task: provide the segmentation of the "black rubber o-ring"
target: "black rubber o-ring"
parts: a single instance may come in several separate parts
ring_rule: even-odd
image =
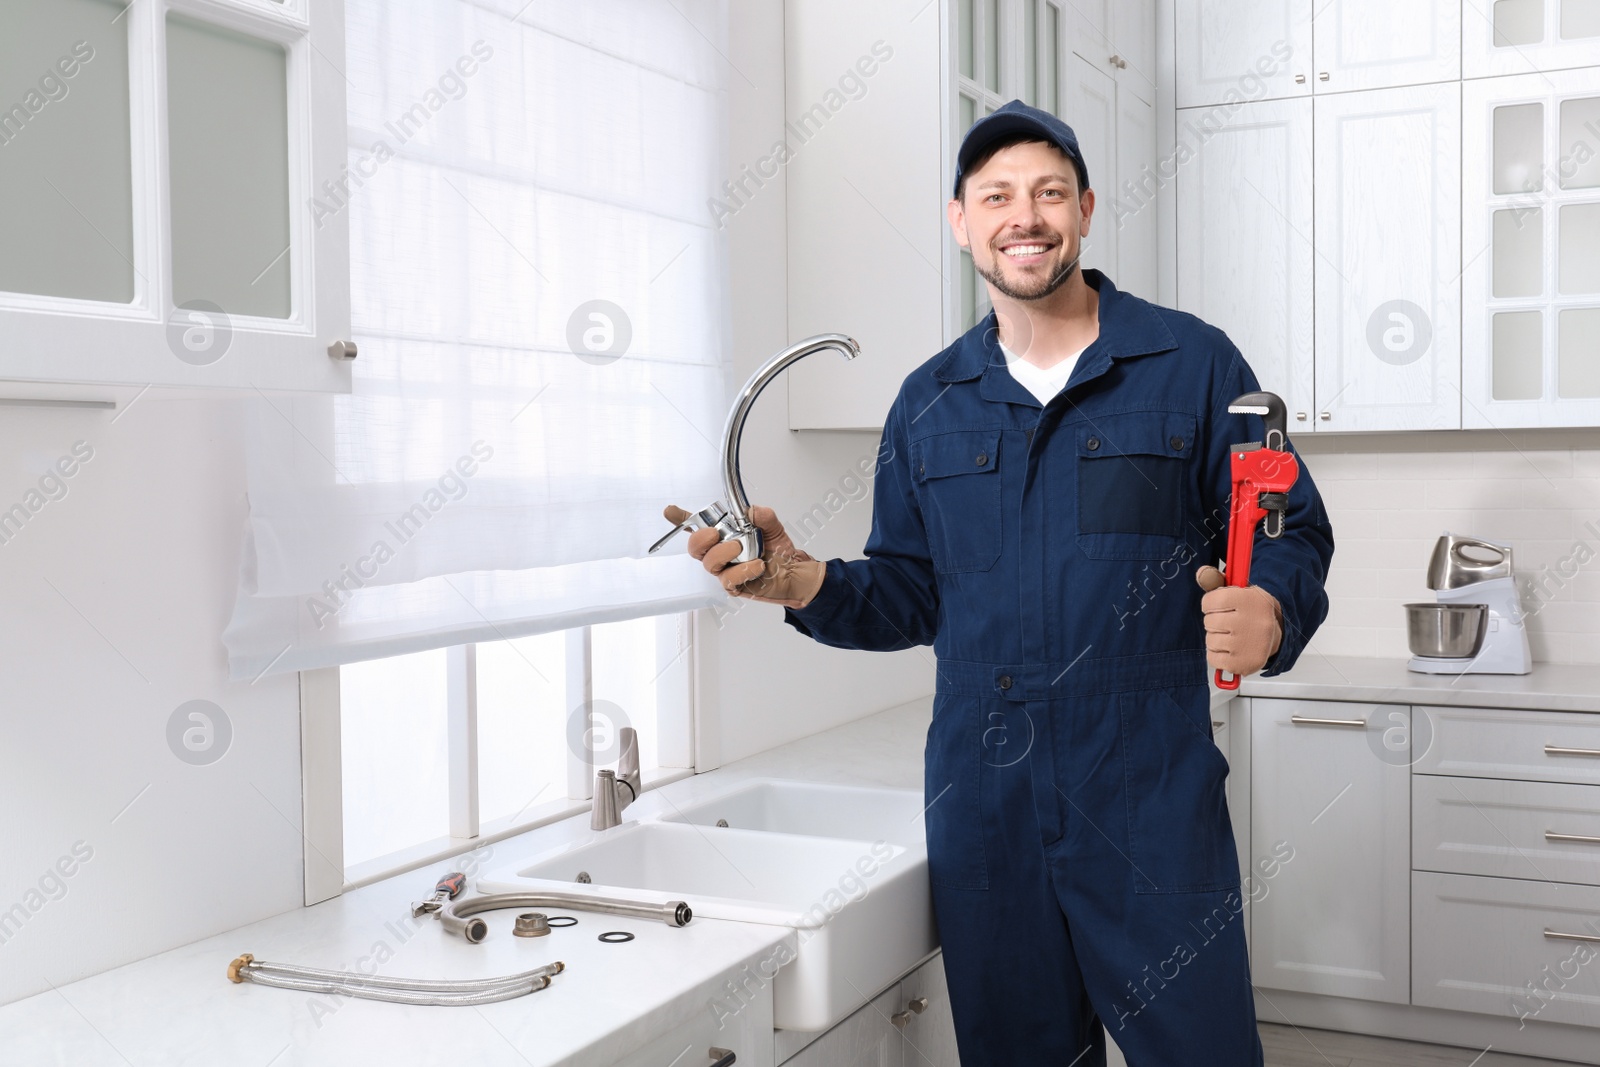
[[[635,935],[629,932],[621,931],[609,931],[603,933],[598,936],[599,941],[607,943],[622,943],[633,940]]]
[[[568,927],[577,925],[578,921],[575,917],[569,916],[556,916],[547,918],[547,924],[552,927]]]

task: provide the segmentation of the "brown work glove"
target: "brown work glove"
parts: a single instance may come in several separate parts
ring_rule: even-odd
[[[822,586],[826,565],[796,547],[771,508],[752,507],[748,515],[762,533],[763,551],[761,559],[729,567],[729,562],[740,552],[737,542],[722,542],[720,531],[704,528],[692,532],[689,542],[689,553],[720,581],[729,595],[795,608],[804,608]],[[689,514],[678,507],[668,506],[663,513],[670,523],[680,524]]]
[[[1213,566],[1205,565],[1196,570],[1196,581],[1206,591],[1202,599],[1208,663],[1214,668],[1240,676],[1258,672],[1279,648],[1283,632],[1281,607],[1275,597],[1259,586],[1227,587],[1222,572]]]

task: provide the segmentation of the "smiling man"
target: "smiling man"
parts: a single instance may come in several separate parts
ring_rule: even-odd
[[[887,416],[865,559],[817,561],[795,547],[770,509],[752,509],[766,539],[763,560],[729,567],[739,547],[697,530],[689,548],[732,594],[785,605],[790,625],[824,644],[871,651],[934,645],[937,683],[925,752],[926,824],[930,874],[962,1064],[1104,1064],[1107,1027],[1133,1067],[1246,1067],[1261,1064],[1243,930],[1246,896],[1224,795],[1227,763],[1211,739],[1207,665],[1240,674],[1287,671],[1327,613],[1324,579],[1333,553],[1332,530],[1303,459],[1279,540],[1257,535],[1249,587],[1222,587],[1213,562],[1225,554],[1232,444],[1261,438],[1259,421],[1226,412],[1232,398],[1259,389],[1254,373],[1223,332],[1118,290],[1101,272],[1078,268],[1096,202],[1075,134],[1055,116],[1014,101],[974,124],[960,148],[948,223],[986,283],[994,312],[908,377]]]

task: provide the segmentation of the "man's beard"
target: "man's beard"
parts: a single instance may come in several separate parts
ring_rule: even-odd
[[[978,274],[1005,296],[1013,300],[1028,301],[1043,299],[1064,285],[1077,269],[1082,251],[1043,282],[1031,284],[1029,288],[1020,288],[1007,281],[1001,272],[999,257],[1006,254],[995,248],[995,267],[990,271],[977,264],[974,256],[974,268]]]

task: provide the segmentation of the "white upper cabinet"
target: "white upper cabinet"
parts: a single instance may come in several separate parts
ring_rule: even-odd
[[[1189,158],[1181,160],[1177,175],[1177,306],[1224,330],[1255,371],[1263,387],[1282,396],[1289,410],[1291,434],[1310,429],[1313,408],[1313,304],[1314,294],[1311,100],[1262,101],[1245,105]],[[1210,109],[1178,112],[1180,139],[1194,139],[1185,126],[1202,119]]]
[[[1148,101],[1153,101],[1156,84],[1154,7],[1148,0],[1074,0],[1068,9],[1074,15],[1071,48],[1084,59],[1114,78],[1121,86]]]
[[[349,337],[348,236],[342,198],[324,191],[346,183],[343,10],[339,0],[12,0],[0,16],[0,92],[0,199],[8,206],[0,222],[0,333],[0,379],[40,382],[343,391],[350,388],[349,363],[328,350]]]
[[[1463,65],[1466,78],[1539,72],[1600,64],[1600,4],[1592,0],[1463,0]]]
[[[1600,67],[1470,81],[1464,83],[1463,272],[1463,422],[1468,427],[1592,426],[1600,422],[1600,149]]]
[[[1077,137],[1089,172],[1091,187],[1096,189],[1096,209],[1091,221],[1090,232],[1083,244],[1081,266],[1103,270],[1116,282],[1119,276],[1117,232],[1112,218],[1115,187],[1117,87],[1113,78],[1099,67],[1074,53],[1067,58],[1066,113]]]
[[[1177,99],[1179,107],[1240,103],[1244,101],[1448,81],[1461,77],[1462,17],[1459,0],[1213,0],[1177,0]]]
[[[1460,82],[1318,97],[1315,102],[1316,402],[1318,427],[1336,430],[1442,429],[1460,427]]]
[[[1178,0],[1176,11],[1177,106],[1181,108],[1310,94],[1312,71],[1312,0]]]
[[[1319,0],[1314,20],[1315,92],[1337,92],[1456,80],[1461,77],[1462,0]]]
[[[785,7],[787,182],[788,311],[791,340],[829,331],[849,334],[861,343],[862,357],[847,363],[830,354],[804,360],[787,373],[791,428],[872,428],[881,426],[904,375],[943,348],[943,250],[945,189],[942,156],[940,5],[934,4],[916,18],[917,5],[905,3],[863,5],[849,0],[813,0]],[[859,90],[846,97],[841,91],[841,72],[851,72]]]

